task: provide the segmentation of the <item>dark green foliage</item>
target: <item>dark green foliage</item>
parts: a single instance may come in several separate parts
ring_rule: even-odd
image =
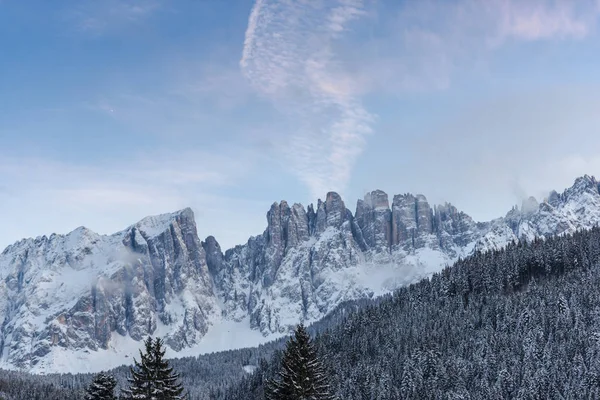
[[[401,289],[377,303],[363,308],[336,327],[316,337],[315,342],[319,354],[327,354],[326,360],[332,372],[330,381],[336,395],[345,400],[382,399],[600,399],[600,228],[568,235],[511,244],[501,250],[474,254],[428,279]],[[248,377],[221,399],[259,400],[263,397],[255,391],[260,385],[254,377]],[[267,380],[277,376],[271,365],[274,360],[256,370],[255,375]]]
[[[164,358],[165,352],[162,339],[156,337],[152,350],[152,356],[153,362],[152,366],[155,374],[155,397],[159,400],[176,400],[183,399],[182,392],[183,394],[184,389],[181,383],[179,383],[179,376],[169,364],[169,362]]]
[[[140,349],[140,361],[134,360],[134,366],[130,368],[131,377],[128,380],[130,384],[130,387],[122,391],[122,397],[125,399],[151,399],[153,394],[153,388],[154,374],[152,368],[153,340],[150,336],[144,342],[145,350],[143,353]]]
[[[320,322],[314,344],[330,374],[331,387],[338,398],[346,400],[371,399],[549,399],[600,398],[600,228],[571,235],[510,244],[505,249],[475,254],[431,277],[379,299],[349,303]],[[191,393],[190,400],[264,400],[264,382],[278,377],[285,343],[281,340],[255,348],[211,354],[170,361],[181,374],[181,380]],[[83,398],[83,390],[91,381],[91,375],[63,375],[33,376],[16,372],[0,371],[0,393],[11,399],[50,400],[79,400]],[[111,371],[121,387],[126,385],[126,366]],[[242,365],[258,366],[253,374],[243,372]]]
[[[268,369],[277,367],[279,363],[267,364],[265,359],[269,359],[275,354],[279,357],[278,351],[286,346],[283,338],[254,348],[232,350],[201,355],[197,357],[187,357],[169,360],[171,366],[180,373],[180,380],[189,393],[189,400],[211,400],[223,398],[224,394],[229,392],[229,388],[237,384],[245,377],[257,380],[258,384],[254,386],[255,393],[241,395],[238,399],[263,397],[262,375],[266,370],[269,376],[274,376],[275,372]],[[59,374],[33,375],[19,372],[0,370],[0,393],[10,400],[18,399],[39,400],[82,400],[85,394],[85,390],[94,378],[94,374]],[[361,300],[343,303],[322,320],[307,329],[311,332],[318,332],[337,325],[348,316],[368,304],[375,304],[378,300]],[[127,365],[110,370],[110,374],[117,380],[117,392],[129,386],[130,369]],[[249,375],[242,366],[258,366],[257,372]]]
[[[116,400],[116,397],[114,393],[115,388],[117,383],[114,377],[103,372],[101,372],[96,375],[91,383],[86,390],[85,400]]]
[[[140,361],[134,360],[134,366],[130,368],[131,376],[128,380],[130,384],[129,388],[122,390],[122,397],[127,400],[182,400],[183,386],[178,382],[179,378],[178,374],[174,373],[173,368],[169,366],[169,362],[164,358],[165,352],[163,345],[163,341],[159,338],[153,339],[149,337],[144,341],[145,351],[140,351]]]
[[[303,325],[298,325],[293,336],[288,342],[281,361],[281,368],[278,374],[278,379],[268,381],[265,391],[266,400],[330,400],[335,399],[331,394],[326,371],[319,358],[308,333]]]
[[[51,378],[31,375],[24,373],[13,371],[0,370],[0,399],[5,400],[19,400],[23,399],[32,400],[80,400],[84,397],[83,389],[84,385],[83,382],[74,383],[71,379],[73,375],[58,375]],[[85,384],[89,383],[89,379]]]

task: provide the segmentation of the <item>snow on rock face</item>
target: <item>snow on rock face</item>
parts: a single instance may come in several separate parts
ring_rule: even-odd
[[[591,177],[578,178],[573,187],[553,197],[553,205],[546,201],[540,204],[533,198],[526,199],[520,209],[515,208],[504,217],[490,222],[476,223],[466,214],[450,204],[431,207],[424,195],[394,195],[391,209],[387,194],[379,190],[373,191],[357,202],[356,214],[352,215],[338,194],[328,192],[325,203],[319,199],[315,212],[312,204],[305,210],[299,204],[290,209],[286,202],[274,203],[267,215],[268,226],[263,235],[251,238],[246,245],[239,246],[215,257],[218,273],[214,278],[224,304],[224,314],[238,320],[250,314],[251,326],[266,334],[287,332],[290,326],[300,321],[309,322],[321,318],[342,301],[384,293],[428,275],[477,250],[500,248],[513,240],[546,236],[592,226],[600,222],[600,194],[598,181]]]
[[[23,240],[7,248],[0,257],[0,322],[0,360],[2,364],[29,370],[56,348],[92,351],[109,348],[112,333],[140,340],[162,328],[163,334],[171,348],[180,349],[198,342],[208,329],[213,314],[218,311],[203,249],[197,236],[193,213],[188,209],[180,212],[145,220],[119,233],[109,236],[101,236],[81,227],[68,234]]]
[[[265,339],[286,333],[299,321],[307,323],[320,319],[343,301],[382,294],[431,274],[474,251],[499,248],[514,240],[567,233],[596,225],[600,220],[600,185],[594,177],[583,176],[562,193],[553,192],[541,204],[531,197],[502,217],[489,222],[477,223],[450,204],[430,206],[425,196],[408,194],[393,196],[391,207],[386,193],[377,189],[358,201],[354,216],[337,193],[331,192],[315,206],[290,205],[284,201],[273,204],[267,214],[267,227],[262,234],[249,239],[247,243],[223,252],[215,238],[210,236],[200,242],[191,209],[147,218],[114,235],[102,236],[81,227],[68,234],[22,240],[7,248],[0,256],[0,366],[37,371],[69,371],[68,357],[80,360],[105,359],[98,368],[106,368],[127,361],[126,354],[135,354],[141,339],[150,334],[164,337],[172,354],[193,354],[194,349],[206,349],[206,337],[215,336],[215,326],[227,326],[227,332],[252,330]],[[219,342],[220,349],[239,346],[237,339],[229,345]],[[107,354],[115,354],[115,364],[109,364]]]
[[[379,189],[365,195],[364,200],[358,200],[356,210],[355,217],[365,243],[365,247],[374,249],[378,252],[389,252],[392,241],[392,213],[389,207],[388,195]]]
[[[536,237],[543,238],[550,235],[571,233],[579,229],[588,229],[600,224],[600,183],[593,177],[586,175],[576,179],[575,184],[560,194],[554,191],[549,194],[548,199],[538,204],[534,198],[530,198],[524,201],[521,209],[513,208],[504,218],[494,221],[492,228],[485,234],[483,239],[478,242],[478,247],[483,250],[502,247],[512,240],[524,238],[530,240]]]

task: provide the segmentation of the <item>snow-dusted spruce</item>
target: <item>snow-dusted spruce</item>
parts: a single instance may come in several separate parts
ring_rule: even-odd
[[[115,400],[117,399],[114,393],[115,388],[117,383],[114,377],[104,372],[99,372],[101,373],[96,374],[93,380],[86,390],[85,400]]]
[[[323,319],[314,327],[308,328],[316,348],[328,370],[331,386],[335,395],[344,400],[451,399],[467,398],[500,400],[510,398],[535,399],[600,399],[600,229],[537,240],[514,242],[503,249],[472,255],[428,279],[378,299],[353,302]],[[266,379],[275,379],[280,368],[281,352],[271,361],[273,352],[286,347],[282,340],[259,348],[238,350],[170,360],[170,364],[181,373],[181,379],[192,400],[264,400],[264,383]],[[6,393],[10,399],[47,400],[82,400],[82,391],[91,381],[91,375],[31,375],[13,371],[0,371],[0,393]],[[125,382],[129,371],[124,367],[111,372],[119,382]],[[252,367],[252,372],[245,370],[244,366]],[[313,337],[314,332],[325,333]]]
[[[91,376],[84,377],[85,381],[79,379],[82,375],[31,375],[22,372],[12,371],[0,370],[0,400],[82,400],[84,392],[90,381]]]
[[[326,370],[319,358],[309,335],[301,323],[296,329],[293,337],[289,340],[281,362],[281,369],[278,374],[278,378],[267,382],[265,390],[265,396],[267,400],[331,400],[336,399],[331,393]]]
[[[186,397],[182,394],[184,389],[179,380],[178,374],[174,372],[168,361],[164,358],[165,352],[162,339],[158,338],[154,340],[149,336],[144,342],[145,350],[144,354],[140,349],[140,361],[134,360],[134,365],[131,369],[131,376],[128,380],[131,386],[121,392],[124,400],[181,400]]]
[[[335,395],[344,400],[375,399],[379,400],[416,399],[422,400],[491,399],[600,399],[600,258],[600,227],[567,235],[512,243],[503,249],[473,254],[427,279],[399,290],[349,316],[339,325],[315,337],[314,342],[319,354],[329,354],[324,361],[331,371],[330,383]],[[254,376],[268,379],[276,376],[278,360],[274,359],[265,366],[259,365],[251,376],[224,396],[210,398],[217,400],[261,400],[262,383]]]

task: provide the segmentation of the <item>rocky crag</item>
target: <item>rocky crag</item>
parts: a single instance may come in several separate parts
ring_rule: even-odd
[[[352,213],[338,194],[331,192],[314,206],[290,205],[284,201],[273,204],[267,214],[267,230],[245,243],[223,252],[215,238],[210,236],[202,242],[198,237],[194,216],[190,209],[147,218],[111,236],[99,235],[83,227],[68,234],[22,240],[6,248],[0,256],[0,366],[38,371],[56,371],[61,358],[84,353],[91,359],[111,350],[136,351],[127,347],[149,335],[161,335],[174,352],[194,348],[217,321],[228,320],[266,335],[286,333],[298,321],[310,322],[320,319],[342,301],[382,294],[439,270],[453,261],[474,251],[501,247],[510,241],[566,233],[596,225],[600,220],[600,185],[594,177],[583,176],[562,193],[553,192],[541,203],[530,197],[503,217],[487,222],[477,222],[450,204],[431,206],[423,195],[395,195],[390,203],[387,194],[379,190],[366,194]]]

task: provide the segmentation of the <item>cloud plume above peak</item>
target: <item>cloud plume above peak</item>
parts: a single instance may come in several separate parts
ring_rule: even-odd
[[[335,51],[335,45],[350,28],[351,23],[365,14],[363,0],[311,1],[290,2],[273,0],[257,0],[249,18],[240,65],[242,71],[253,87],[260,95],[270,100],[278,111],[285,115],[290,124],[289,133],[278,149],[284,155],[293,171],[308,187],[315,198],[330,190],[343,191],[349,180],[352,167],[365,146],[365,137],[370,134],[373,117],[362,105],[356,86]]]

